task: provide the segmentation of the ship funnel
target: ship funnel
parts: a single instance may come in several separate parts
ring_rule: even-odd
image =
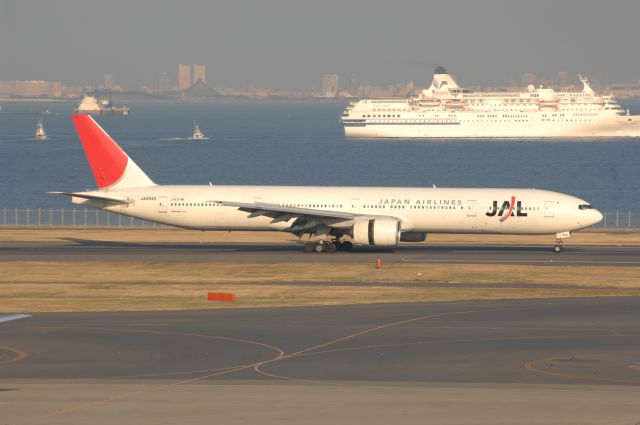
[[[435,70],[434,69],[434,74],[431,87],[427,89],[433,93],[437,91],[446,91],[450,89],[455,89],[460,88],[455,80],[446,70],[443,66],[437,66]]]

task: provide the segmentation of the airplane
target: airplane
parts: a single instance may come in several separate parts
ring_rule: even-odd
[[[160,185],[153,182],[144,172],[117,144],[90,115],[74,115],[73,120],[80,140],[99,189],[79,192],[48,192],[71,197],[72,203],[172,226],[196,230],[253,231],[274,231],[289,232],[301,238],[307,235],[312,242],[304,245],[304,252],[332,252],[352,249],[354,245],[384,247],[395,247],[401,242],[424,242],[429,233],[535,235],[556,235],[555,252],[562,252],[562,242],[574,231],[592,226],[602,220],[603,215],[586,201],[569,195],[545,190],[502,188],[441,188],[280,186],[202,185]]]

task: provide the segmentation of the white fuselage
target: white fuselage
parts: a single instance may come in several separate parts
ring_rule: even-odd
[[[264,216],[253,216],[235,207],[220,205],[218,200],[252,203],[265,203],[297,208],[344,212],[364,217],[395,217],[400,221],[403,232],[529,234],[550,234],[577,230],[594,224],[602,220],[602,215],[585,201],[565,194],[535,189],[456,189],[434,188],[346,187],[238,186],[151,186],[147,187],[96,191],[84,193],[129,200],[127,205],[109,205],[97,200],[90,200],[74,197],[73,202],[114,212],[133,217],[184,228],[206,230],[218,230],[289,231],[295,219],[274,222],[272,218]],[[348,228],[353,225],[353,219],[341,223],[336,218],[332,226]]]

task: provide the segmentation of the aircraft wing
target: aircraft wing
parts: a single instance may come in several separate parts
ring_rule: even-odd
[[[357,215],[352,213],[326,210],[283,206],[276,204],[259,202],[253,203],[248,203],[224,201],[213,201],[221,205],[235,207],[242,211],[251,212],[250,217],[267,216],[275,218],[283,218],[277,221],[287,221],[292,218],[306,216],[310,217],[327,218],[354,219]],[[285,215],[290,217],[285,219]]]
[[[251,218],[263,216],[272,218],[271,224],[296,219],[291,226],[291,232],[295,234],[312,233],[317,233],[321,227],[326,226],[333,228],[348,228],[352,227],[356,218],[361,217],[373,217],[375,216],[340,211],[336,211],[317,209],[282,206],[278,204],[259,202],[251,203],[227,201],[209,201],[225,206],[236,207],[240,210],[248,213],[248,218]]]

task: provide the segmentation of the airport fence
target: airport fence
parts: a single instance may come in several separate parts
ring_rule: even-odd
[[[50,208],[3,208],[0,212],[0,223],[4,226],[35,226],[52,227],[69,226],[92,227],[168,227],[154,222],[132,218],[115,213],[89,208],[80,208],[62,208],[58,209]]]
[[[152,222],[128,217],[118,214],[95,209],[79,207],[77,208],[1,208],[0,213],[0,225],[7,226],[45,226],[49,227],[58,226],[114,227],[167,227],[167,226]],[[613,210],[615,211],[603,211],[604,217],[602,221],[593,227],[598,228],[640,228],[640,212]]]

